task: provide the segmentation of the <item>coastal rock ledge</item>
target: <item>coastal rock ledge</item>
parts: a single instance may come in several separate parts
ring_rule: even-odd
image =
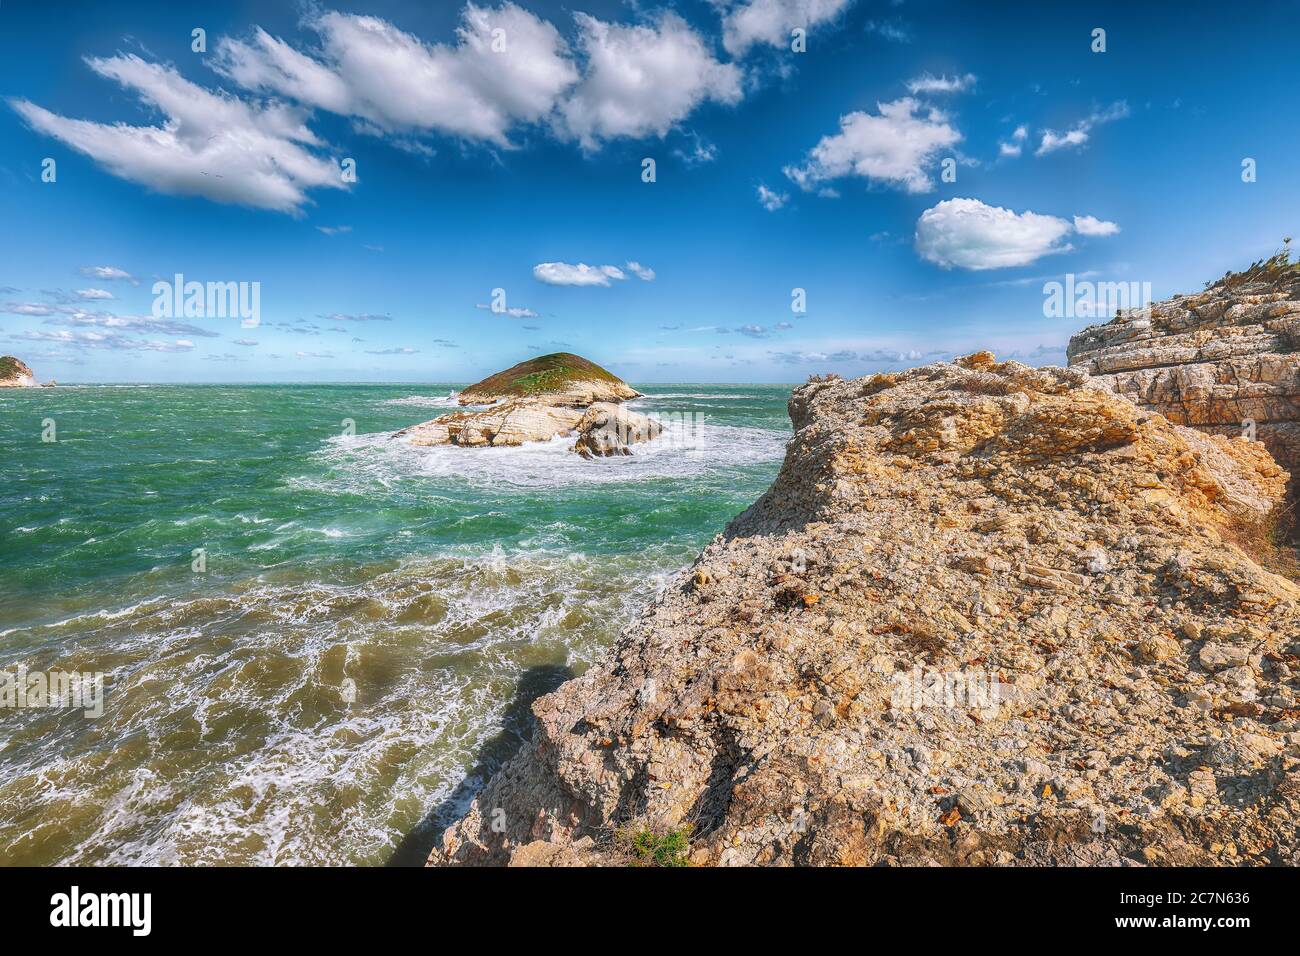
[[[796,389],[788,405],[796,432],[770,491],[729,525],[620,638],[601,663],[535,702],[533,739],[499,770],[430,856],[430,864],[578,865],[625,861],[627,832],[688,835],[692,864],[1300,864],[1300,592],[1269,543],[1268,525],[1288,479],[1261,444],[1181,427],[1091,383],[1083,370],[1028,367],[980,353],[956,361],[854,380],[818,381]]]

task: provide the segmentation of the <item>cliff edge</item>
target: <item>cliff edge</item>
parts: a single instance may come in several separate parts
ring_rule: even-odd
[[[13,356],[0,356],[0,388],[35,387],[39,384],[36,380],[33,372],[25,363]]]
[[[496,774],[431,855],[430,864],[601,864],[624,859],[618,842],[627,829],[690,836],[686,855],[693,864],[1300,864],[1300,708],[1300,587],[1265,568],[1269,522],[1288,478],[1260,444],[1181,428],[1089,382],[1081,369],[1035,369],[980,353],[957,361],[855,380],[813,382],[794,391],[788,407],[796,430],[777,480],[622,634],[603,662],[536,702],[533,740]]]

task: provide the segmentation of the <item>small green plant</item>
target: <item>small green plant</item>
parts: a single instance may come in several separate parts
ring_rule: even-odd
[[[630,864],[634,866],[665,867],[689,867],[689,839],[693,828],[687,824],[661,833],[645,827],[629,831],[626,837],[631,856]]]

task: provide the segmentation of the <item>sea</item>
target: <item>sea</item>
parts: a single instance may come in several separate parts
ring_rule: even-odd
[[[569,450],[572,438],[508,448],[415,447],[391,434],[454,408],[456,382],[425,385],[86,385],[0,391],[0,672],[11,692],[0,708],[0,864],[313,865],[420,864],[441,830],[463,811],[486,777],[521,746],[529,731],[531,701],[594,664],[619,633],[728,522],[764,492],[779,468],[791,430],[786,411],[789,385],[646,385],[631,408],[664,421],[666,435],[628,457],[588,462]],[[19,675],[100,675],[100,714],[54,694],[18,696]]]

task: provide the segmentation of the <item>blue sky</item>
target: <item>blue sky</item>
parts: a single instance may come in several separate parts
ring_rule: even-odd
[[[1277,71],[1300,54],[1300,5],[1252,4],[1250,17],[1222,14],[1211,4],[985,4],[876,0],[686,0],[673,4],[595,0],[576,6],[529,0],[518,5],[370,2],[335,5],[235,3],[202,12],[169,2],[89,4],[4,3],[0,24],[0,347],[58,381],[468,381],[541,351],[574,350],[634,381],[794,382],[827,370],[856,375],[987,347],[1034,364],[1063,363],[1067,338],[1089,318],[1045,318],[1043,283],[1066,275],[1149,284],[1156,298],[1199,289],[1205,281],[1274,251],[1297,226],[1295,93]],[[154,282],[182,273],[188,281],[260,283],[260,325],[220,316],[155,316]],[[805,51],[791,50],[793,27],[806,30]],[[1094,28],[1105,29],[1106,52],[1092,52]],[[1256,161],[1256,182],[1242,182],[1244,158]],[[194,28],[205,29],[206,51],[192,51]],[[807,311],[792,311],[792,290],[803,289]],[[643,182],[644,159],[655,160],[655,182]],[[343,160],[355,160],[355,183],[341,175]],[[944,160],[954,160],[956,182],[944,181]],[[490,309],[499,288],[507,312]]]

